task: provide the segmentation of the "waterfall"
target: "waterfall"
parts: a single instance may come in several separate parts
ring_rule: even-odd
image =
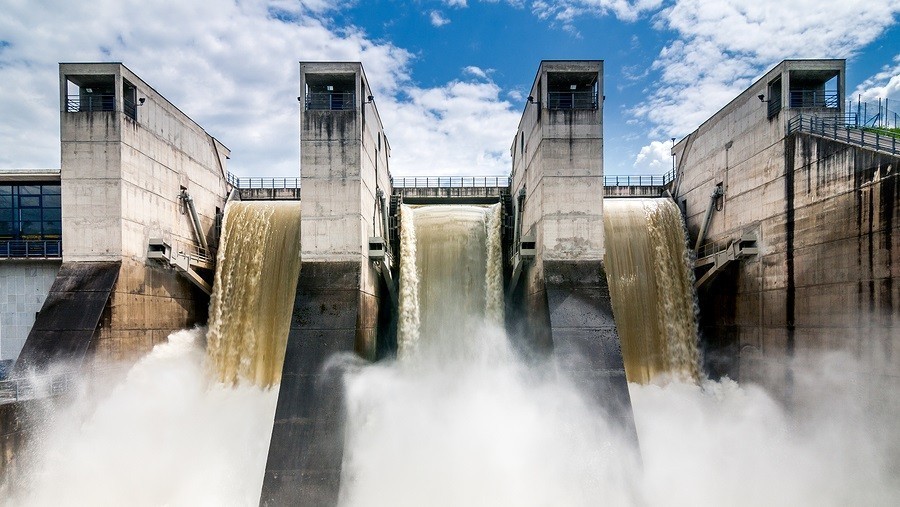
[[[681,380],[699,380],[700,372],[692,272],[681,215],[674,202],[669,199],[606,199],[604,203],[605,242],[606,250],[605,262],[613,306],[627,377],[630,382],[646,383],[658,376],[665,375]]]
[[[207,336],[207,355],[220,381],[233,384],[245,380],[266,388],[280,382],[287,338],[300,267],[300,202],[230,202],[226,208],[210,307],[209,330]]]
[[[501,211],[499,205],[481,206],[448,205],[415,207],[403,205],[401,209],[400,313],[398,335],[398,352],[401,357],[409,357],[419,346],[463,348],[468,340],[475,339],[477,327],[485,322],[501,324],[504,318],[501,246]],[[422,344],[423,337],[427,337],[428,344]]]

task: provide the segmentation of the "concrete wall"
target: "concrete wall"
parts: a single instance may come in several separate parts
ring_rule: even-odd
[[[900,374],[899,343],[894,322],[898,307],[897,272],[893,261],[900,247],[893,233],[899,220],[895,169],[900,160],[858,148],[802,134],[785,136],[785,124],[794,114],[827,113],[820,110],[786,108],[771,119],[757,95],[765,93],[771,79],[789,77],[792,70],[837,69],[843,87],[843,60],[782,62],[675,147],[678,167],[677,198],[686,200],[688,230],[695,239],[714,184],[721,182],[726,190],[711,220],[707,241],[722,246],[746,231],[757,233],[760,255],[731,266],[698,292],[707,367],[714,376],[722,375],[763,384],[776,393],[787,393],[791,384],[790,364],[814,357],[822,351],[845,351],[858,359],[865,375]]]
[[[100,357],[114,359],[130,358],[145,352],[172,331],[205,319],[206,298],[171,269],[147,263],[147,246],[149,238],[162,238],[178,249],[191,249],[196,243],[190,219],[179,199],[182,186],[192,195],[207,241],[213,240],[216,211],[223,209],[226,195],[225,166],[229,151],[180,110],[119,62],[95,64],[60,64],[61,113],[63,257],[66,262],[101,261],[122,261],[121,271],[97,345]],[[75,76],[113,76],[116,94],[115,111],[68,112],[66,106],[67,79]],[[136,106],[134,118],[125,113],[122,90],[125,82],[136,87],[135,99],[144,98],[143,105]]]
[[[806,114],[840,114],[843,110],[843,100],[838,101],[840,108],[833,110],[814,108],[793,109],[784,107],[774,116],[768,116],[768,103],[759,101],[758,95],[768,96],[770,83],[779,79],[783,82],[782,104],[788,104],[788,90],[792,73],[822,71],[839,73],[839,97],[843,97],[843,80],[845,64],[844,60],[787,60],[776,66],[676,145],[673,150],[676,157],[676,170],[675,193],[679,200],[686,199],[687,226],[693,238],[698,234],[711,192],[717,183],[722,183],[726,196],[710,223],[708,233],[710,237],[721,237],[728,233],[736,234],[744,227],[772,214],[783,205],[783,198],[776,181],[783,171],[782,141],[788,119],[799,112]]]
[[[699,293],[701,308],[701,327],[708,350],[708,364],[713,373],[761,383],[777,393],[789,391],[791,380],[790,365],[795,361],[806,361],[825,351],[844,351],[859,361],[860,374],[896,377],[900,372],[900,338],[894,318],[900,306],[895,261],[900,250],[896,237],[898,201],[896,168],[900,160],[799,133],[785,138],[782,147],[784,173],[776,177],[770,189],[781,194],[780,206],[773,204],[769,215],[750,225],[759,231],[761,252],[757,259],[729,268]]]
[[[8,260],[0,263],[0,360],[16,360],[35,321],[35,315],[41,308],[60,267],[60,261],[22,261]]]
[[[340,480],[343,445],[341,386],[332,375],[323,370],[326,360],[336,352],[351,351],[370,359],[375,358],[379,328],[379,308],[386,302],[378,268],[368,260],[368,237],[385,236],[376,197],[379,189],[388,200],[391,191],[388,161],[390,150],[365,74],[360,63],[301,62],[300,67],[301,99],[305,99],[308,82],[323,85],[332,75],[352,84],[353,103],[340,110],[301,108],[300,121],[301,171],[301,272],[279,396],[261,500],[264,505],[302,504],[327,505],[336,503]]]
[[[521,188],[527,188],[523,234],[533,234],[537,241],[538,257],[542,259],[586,259],[600,260],[604,256],[602,210],[603,180],[602,152],[603,148],[602,123],[602,61],[581,62],[546,61],[541,64],[530,94],[535,102],[526,104],[511,150],[512,160],[512,195],[516,196]],[[599,85],[598,96],[600,103],[597,109],[558,110],[548,108],[548,72],[596,73]]]
[[[528,314],[541,321],[546,321],[546,296],[544,284],[544,262],[548,260],[601,260],[603,255],[602,194],[603,190],[602,145],[602,62],[545,62],[540,65],[530,95],[533,100],[526,103],[511,149],[512,162],[511,185],[513,200],[525,189],[526,195],[521,230],[522,236],[533,236],[536,241],[536,260],[525,273],[526,305],[532,310]],[[600,103],[598,109],[576,110],[552,110],[548,108],[548,72],[594,72],[599,83]],[[547,346],[548,336],[534,336],[535,341]],[[546,329],[541,325],[534,325],[535,330]]]
[[[526,194],[521,229],[523,236],[533,236],[536,241],[536,258],[524,268],[519,288],[511,295],[513,307],[507,318],[514,337],[524,340],[526,354],[553,360],[562,374],[569,376],[584,389],[586,396],[620,422],[624,432],[634,437],[635,431],[619,343],[612,312],[603,260],[604,253],[602,203],[603,188],[602,137],[603,65],[601,61],[544,61],[539,68],[512,147],[512,196],[515,201],[523,188]],[[597,89],[597,108],[558,109],[551,106],[549,91],[551,82],[567,73],[577,74]]]

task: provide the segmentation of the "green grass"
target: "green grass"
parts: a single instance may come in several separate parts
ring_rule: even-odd
[[[900,128],[879,128],[867,127],[863,129],[863,130],[881,135],[896,137],[900,138]]]

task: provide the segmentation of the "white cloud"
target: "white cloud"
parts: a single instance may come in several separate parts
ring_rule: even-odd
[[[444,4],[448,6],[453,7],[463,8],[467,7],[467,0],[444,0]]]
[[[509,170],[508,146],[519,117],[509,102],[500,98],[501,89],[489,78],[490,71],[472,66],[462,70],[466,78],[431,88],[414,87],[409,72],[410,52],[386,42],[374,42],[357,28],[331,26],[326,1],[294,2],[283,0],[213,0],[203,5],[175,0],[145,3],[139,0],[101,0],[88,4],[59,0],[55,5],[43,6],[22,0],[7,6],[0,20],[0,80],[0,167],[59,167],[58,61],[121,61],[233,150],[229,168],[239,175],[295,175],[298,170],[298,59],[363,61],[392,146],[391,171],[401,175],[444,174],[506,174]]]
[[[484,70],[479,67],[475,66],[467,66],[462,70],[467,74],[471,75],[475,77],[486,79],[487,77],[487,72],[490,72]]]
[[[881,35],[887,27],[895,23],[894,16],[900,9],[900,0],[886,0],[866,3],[864,9],[857,3],[843,0],[678,0],[672,6],[663,10],[658,17],[658,27],[675,31],[679,37],[662,49],[652,68],[661,74],[658,82],[651,90],[648,100],[633,109],[638,117],[649,120],[653,127],[651,135],[655,137],[685,135],[742,91],[767,68],[785,58],[847,58]]]
[[[399,84],[408,80],[409,52],[387,43],[372,42],[356,28],[337,30],[310,13],[328,9],[325,2],[252,1],[211,0],[204,3],[179,1],[99,0],[91,3],[59,1],[52,5],[20,1],[8,2],[0,19],[0,35],[10,44],[0,52],[0,110],[5,111],[0,122],[0,167],[59,167],[57,61],[121,61],[233,150],[230,168],[239,174],[297,174],[297,107],[298,59],[362,61],[378,95],[396,93]]]
[[[870,77],[858,85],[853,95],[854,101],[859,97],[863,101],[870,101],[887,98],[900,101],[900,55],[896,55],[893,60],[893,64],[885,65],[881,71]]]
[[[635,174],[659,174],[670,170],[672,165],[671,149],[672,145],[670,141],[652,141],[649,145],[642,147],[635,160],[633,166],[636,170]]]
[[[532,10],[540,19],[548,19],[561,22],[568,29],[572,29],[571,24],[575,18],[586,15],[603,16],[612,13],[618,18],[625,21],[635,21],[644,13],[653,11],[659,8],[664,0],[565,0],[555,1],[535,0],[532,4]]]
[[[501,89],[490,80],[479,79],[475,81],[456,80],[438,88],[411,88],[402,102],[392,101],[379,110],[384,118],[388,136],[392,144],[391,170],[393,175],[506,175],[510,170],[509,146],[520,116],[510,103],[500,98]],[[395,149],[401,141],[404,147],[402,151]]]
[[[431,24],[436,27],[440,27],[450,23],[449,19],[443,16],[443,15],[440,11],[432,10],[429,14]]]

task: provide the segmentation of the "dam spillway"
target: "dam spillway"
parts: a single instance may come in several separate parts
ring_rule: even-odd
[[[241,379],[266,388],[280,383],[291,313],[296,292],[296,283],[300,268],[300,206],[298,202],[261,201],[257,202],[231,202],[226,206],[213,292],[210,303],[210,321],[207,336],[207,353],[219,381],[234,384]]]
[[[402,357],[412,355],[417,347],[442,346],[437,340],[447,340],[449,336],[462,340],[473,338],[474,328],[486,322],[499,326],[503,324],[504,308],[500,207],[498,203],[489,207],[450,205],[414,207],[404,205],[401,210],[400,297],[398,336],[398,354]],[[430,342],[422,345],[422,336]]]
[[[661,374],[687,381],[699,381],[701,373],[691,265],[681,215],[671,198],[654,199],[607,199],[604,203],[604,222],[607,241],[606,262],[614,311],[619,332],[627,377],[630,382],[647,383]]]

